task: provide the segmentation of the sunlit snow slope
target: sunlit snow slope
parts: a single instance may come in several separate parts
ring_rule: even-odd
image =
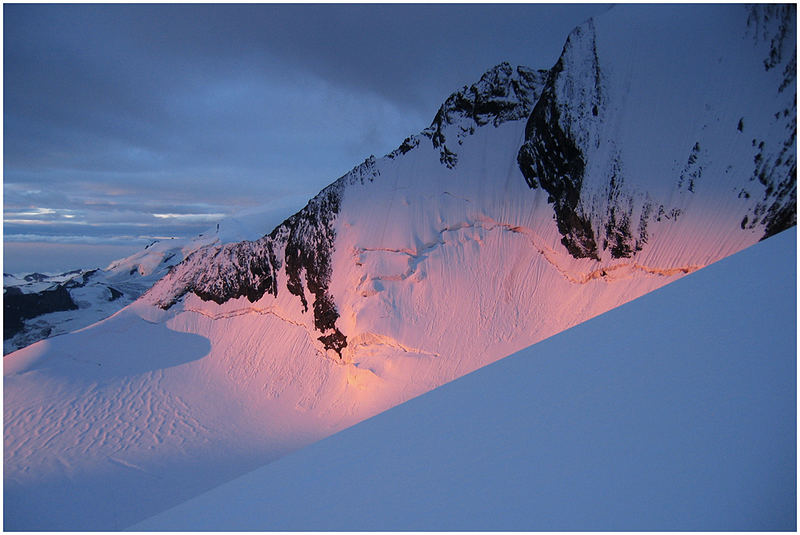
[[[557,64],[548,72],[501,64],[448,98],[429,127],[383,158],[370,158],[321,192],[302,210],[258,240],[202,247],[173,269],[142,298],[110,318],[76,333],[34,344],[5,358],[4,517],[7,529],[110,529],[123,528],[261,465],[604,312],[796,224],[795,6],[620,6],[573,31]]]
[[[132,530],[309,531],[794,531],[796,527],[796,231],[790,230],[673,284],[569,330],[272,463],[135,526]]]

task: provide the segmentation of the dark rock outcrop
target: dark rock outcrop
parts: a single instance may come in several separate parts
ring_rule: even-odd
[[[4,289],[3,299],[4,315],[4,339],[10,338],[22,330],[24,326],[24,320],[48,313],[78,309],[70,294],[64,285],[58,285],[54,288],[34,293],[23,293],[19,288],[11,287]]]
[[[525,142],[518,153],[518,165],[530,188],[542,187],[549,194],[548,201],[552,203],[558,228],[563,237],[562,243],[574,258],[598,258],[597,242],[590,219],[583,212],[580,205],[585,166],[585,158],[575,134],[582,125],[573,125],[568,117],[564,117],[558,99],[556,84],[564,71],[565,53],[561,57],[549,73],[545,87],[526,124]],[[595,73],[595,95],[590,97],[592,117],[597,117],[602,106],[600,76],[595,51],[593,68]],[[578,28],[570,35],[564,48],[566,53],[573,44],[574,40],[584,39],[584,31],[590,32],[589,38],[594,51],[594,27],[590,24],[584,29]]]

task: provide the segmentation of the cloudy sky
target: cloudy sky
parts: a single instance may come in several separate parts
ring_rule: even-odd
[[[372,154],[381,156],[397,147],[405,137],[428,126],[440,104],[454,90],[477,81],[482,73],[503,60],[539,69],[552,67],[571,28],[608,7],[601,5],[413,5],[145,5],[4,5],[4,272],[52,271],[101,266],[137,250],[155,237],[194,235],[211,227],[222,217],[262,205],[284,217],[302,206],[304,200]]]

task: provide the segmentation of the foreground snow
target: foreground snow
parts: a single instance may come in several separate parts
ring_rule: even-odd
[[[134,530],[221,530],[225,531],[324,530],[660,531],[793,531],[796,527],[796,301],[796,230],[788,231],[643,297],[292,454],[130,528]]]

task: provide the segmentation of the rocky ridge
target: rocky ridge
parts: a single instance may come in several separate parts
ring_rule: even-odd
[[[309,310],[309,297],[313,296],[314,327],[320,334],[318,339],[326,349],[334,350],[341,358],[341,350],[347,346],[347,339],[336,326],[339,315],[334,300],[328,291],[331,275],[331,260],[335,239],[333,223],[338,213],[342,195],[348,185],[370,183],[381,175],[373,155],[324,189],[301,210],[259,240],[242,242],[198,250],[168,274],[151,292],[157,305],[167,310],[190,291],[204,300],[220,304],[243,296],[253,303],[267,294],[278,295],[278,271],[285,269],[288,292],[300,299],[304,312]],[[487,71],[477,83],[452,94],[439,109],[431,125],[419,135],[428,138],[440,154],[440,162],[452,170],[457,164],[457,146],[478,128],[490,124],[496,127],[505,122],[526,119],[538,97],[546,71],[536,71],[503,63]],[[385,158],[394,159],[419,146],[420,136],[411,136]]]

